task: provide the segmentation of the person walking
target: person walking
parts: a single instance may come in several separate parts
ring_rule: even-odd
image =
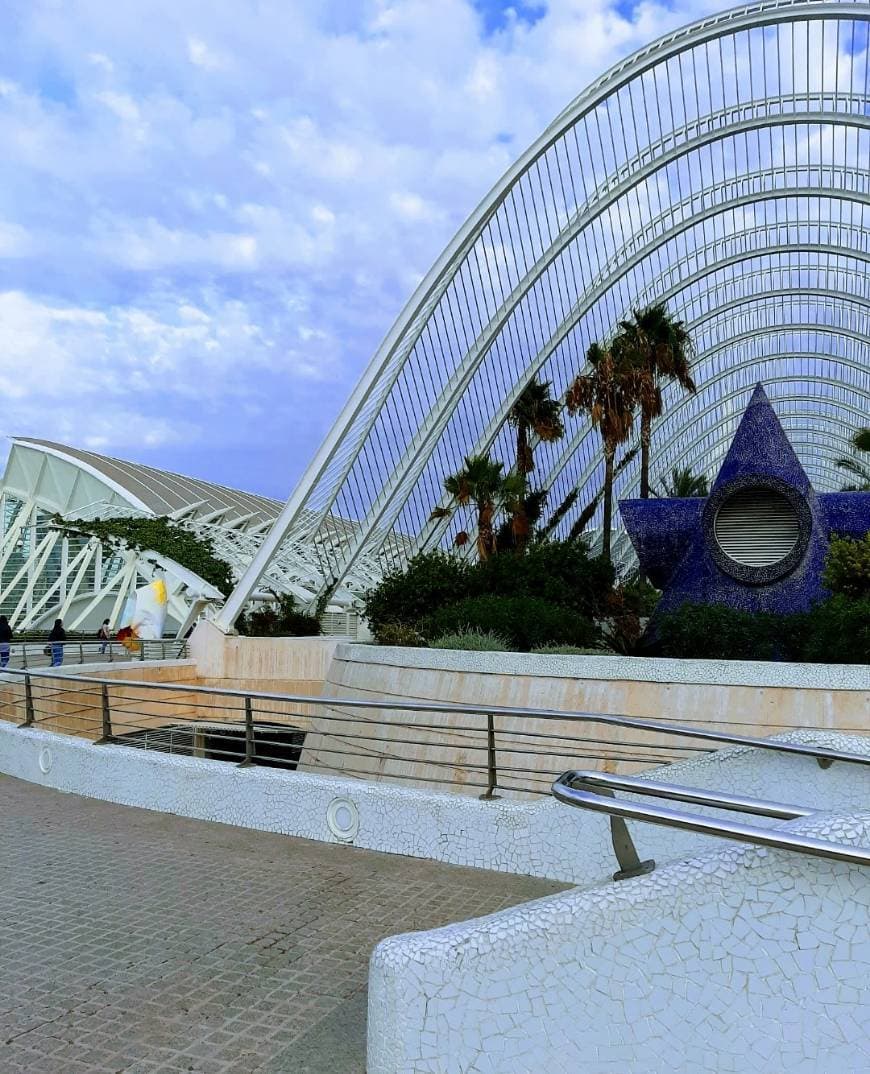
[[[6,668],[9,662],[10,652],[10,645],[13,637],[11,628],[5,615],[0,615],[0,668]]]
[[[107,617],[102,623],[98,632],[98,637],[100,641],[100,647],[99,651],[100,655],[104,655],[106,651],[110,638],[110,632],[109,627],[110,621]]]
[[[61,619],[57,619],[49,635],[49,640],[51,652],[51,667],[62,666],[64,657],[64,644],[66,640],[66,633]]]

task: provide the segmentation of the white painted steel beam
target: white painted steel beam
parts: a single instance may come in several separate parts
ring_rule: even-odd
[[[649,108],[643,76],[650,71],[666,71],[669,59],[689,54],[691,59],[700,54],[699,45],[715,49],[716,42],[767,27],[827,23],[836,24],[868,20],[867,4],[787,3],[755,4],[699,23],[664,38],[614,67],[566,109],[504,176],[463,226],[427,275],[379,349],[344,410],[218,620],[228,629],[268,562],[306,510],[314,512],[316,536],[350,472],[386,398],[426,324],[482,234],[514,192],[564,136],[591,117],[610,126],[614,114],[625,136],[625,116],[619,113],[619,90],[631,84],[641,87],[644,105]],[[669,153],[675,158],[763,127],[815,124],[828,128],[843,124],[866,130],[865,89],[835,81],[833,92],[791,84],[788,92],[773,93],[765,83],[762,98],[725,103],[718,113],[689,114],[679,130],[661,125],[660,137],[644,142],[636,132],[638,152],[617,160],[610,176],[597,181],[594,198],[586,194],[587,212],[597,209],[615,190],[630,191],[661,166],[661,157]],[[384,482],[346,556],[330,559],[337,577],[325,579],[327,587],[344,575],[384,520],[399,515],[390,500],[400,499],[408,484],[409,465],[403,463],[390,474],[371,474],[371,480]],[[464,373],[457,370],[453,397],[442,397],[431,410],[438,415],[430,428],[419,428],[409,442],[410,457],[428,459],[440,439],[437,426],[457,402],[456,389],[462,394]],[[762,115],[764,108],[803,107],[814,102],[821,113]],[[515,292],[489,322],[491,326],[515,307],[521,296]],[[533,263],[532,275],[539,279],[547,256],[556,256],[551,246]],[[514,289],[526,294],[533,283],[528,269]],[[819,161],[828,176],[841,162]],[[601,110],[608,101],[616,101],[616,112]],[[466,370],[472,366],[472,354],[466,352]],[[328,473],[332,484],[319,485]]]

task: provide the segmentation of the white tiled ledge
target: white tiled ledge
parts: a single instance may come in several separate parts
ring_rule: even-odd
[[[754,661],[696,660],[632,657],[616,655],[587,656],[545,655],[508,652],[502,653],[348,644],[341,644],[336,648],[335,660],[395,667],[483,674],[590,680],[626,681],[829,690],[866,691],[870,696],[870,665],[808,664]]]

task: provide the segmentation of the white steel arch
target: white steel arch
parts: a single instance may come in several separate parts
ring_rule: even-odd
[[[707,445],[701,468],[713,471],[748,396],[745,373],[754,364],[788,387],[788,399],[804,399],[830,430],[841,417],[843,451],[867,393],[870,236],[870,63],[868,59],[869,0],[768,0],[717,15],[665,36],[612,68],[563,111],[490,191],[434,264],[396,322],[217,620],[228,630],[269,564],[286,542],[305,542],[320,574],[318,593],[363,589],[353,577],[359,563],[396,564],[418,547],[450,541],[453,523],[427,524],[428,515],[441,499],[443,478],[457,469],[466,453],[486,449],[510,467],[512,440],[504,423],[511,403],[533,375],[540,375],[560,394],[582,366],[589,342],[606,337],[631,308],[662,300],[692,325],[701,345],[695,380],[716,379],[719,407],[666,394],[667,413],[656,430],[657,444],[682,443],[689,428]],[[551,508],[570,487],[595,494],[598,445],[579,420],[563,442],[537,447],[535,475],[551,493]],[[330,515],[353,521],[353,535],[338,544],[325,532]],[[833,368],[846,382],[849,399],[816,395],[817,387],[833,381]],[[812,471],[825,490],[836,487],[836,468],[814,464]],[[779,354],[750,353],[759,338],[777,342]],[[622,476],[622,486],[633,487],[637,473],[630,466]],[[730,349],[743,357],[730,364],[719,356]],[[777,302],[790,311],[777,324]]]
[[[55,443],[23,437],[14,439],[0,485],[0,609],[16,631],[41,629],[60,616],[70,629],[94,631],[106,616],[114,629],[128,598],[159,571],[166,584],[168,597],[167,629],[183,633],[205,607],[222,605],[227,595],[185,566],[154,550],[104,547],[98,539],[59,528],[55,515],[68,522],[79,520],[164,517],[210,542],[216,555],[228,564],[232,576],[238,577],[257,550],[280,507],[279,501]],[[303,605],[312,602],[323,580],[318,563],[303,542],[286,543],[260,580],[264,600],[274,593],[294,595]],[[340,633],[355,633],[357,617],[352,608],[354,593],[338,588],[324,626]],[[346,520],[330,519],[336,548],[353,533]],[[362,561],[359,565],[358,584],[370,584],[380,576],[379,569]]]

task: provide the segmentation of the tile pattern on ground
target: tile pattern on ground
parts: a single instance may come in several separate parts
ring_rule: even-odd
[[[5,1074],[71,1074],[185,1072],[199,1074],[364,1071],[365,999],[369,954],[383,937],[487,914],[565,887],[555,882],[492,873],[203,822],[76,797],[0,775],[0,862],[0,1069]]]

